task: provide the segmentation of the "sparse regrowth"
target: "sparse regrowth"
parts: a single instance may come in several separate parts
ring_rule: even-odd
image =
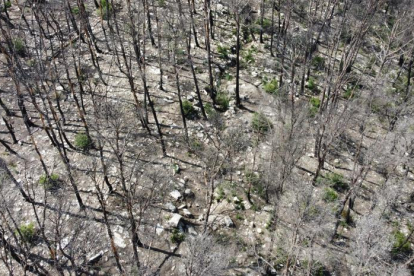
[[[36,231],[34,223],[30,222],[32,223],[25,224],[20,226],[18,230],[15,231],[17,236],[23,241],[27,243],[29,243],[33,242],[35,235]]]
[[[93,144],[92,141],[88,135],[84,133],[77,133],[75,137],[75,143],[74,143],[76,147],[84,151],[90,150]]]
[[[273,126],[270,120],[262,113],[254,113],[253,116],[251,123],[252,128],[257,132],[261,133],[265,133],[269,131],[269,130],[273,128]]]

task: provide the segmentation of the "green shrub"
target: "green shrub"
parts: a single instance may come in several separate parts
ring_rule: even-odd
[[[315,69],[320,70],[324,69],[325,65],[325,59],[319,56],[315,56],[312,60],[312,65]]]
[[[206,103],[204,106],[204,109],[206,113],[208,116],[209,117],[211,116],[216,112],[213,107],[210,103]]]
[[[173,229],[172,232],[170,239],[172,243],[176,243],[177,244],[183,242],[185,237],[183,233],[179,232],[179,230],[175,229]]]
[[[256,24],[261,25],[263,29],[267,29],[271,27],[271,20],[266,18],[263,18],[263,22],[262,24],[261,19],[258,19],[256,23]]]
[[[92,141],[88,135],[84,133],[77,133],[75,137],[75,143],[74,143],[76,147],[84,151],[85,151],[89,150],[92,146]]]
[[[6,9],[9,9],[12,5],[11,1],[9,0],[10,1],[5,1],[4,6],[0,11],[0,12],[4,12],[8,10]]]
[[[316,84],[316,79],[312,77],[310,77],[307,83],[306,88],[307,88],[313,92],[314,94],[318,94],[319,92],[319,90]]]
[[[36,231],[34,223],[29,223],[25,225],[21,225],[18,230],[15,234],[19,236],[22,241],[30,243],[33,242],[33,241],[35,237]],[[19,234],[20,231],[20,236]]]
[[[331,188],[326,187],[324,190],[323,200],[327,202],[331,202],[335,201],[338,197],[338,195],[336,191]]]
[[[264,83],[264,88],[265,92],[272,94],[276,94],[279,88],[277,79],[273,79],[270,81],[268,81]]]
[[[48,177],[45,175],[43,175],[39,178],[38,183],[43,186],[46,190],[51,190],[55,188],[59,185],[59,175],[54,173],[53,173]]]
[[[248,63],[254,63],[255,61],[253,55],[253,54],[255,51],[254,49],[250,49],[246,52],[245,52],[243,57],[245,62]]]
[[[112,5],[106,0],[101,0],[100,3],[100,7],[98,9],[98,15],[103,19],[108,19],[109,16],[111,11],[112,11]]]
[[[398,230],[399,231],[394,231],[393,236],[394,242],[391,253],[395,257],[399,255],[407,255],[411,253],[412,252],[411,243],[408,241],[407,241],[406,237],[402,232]]]
[[[320,107],[320,103],[321,103],[319,98],[315,97],[312,97],[310,100],[310,116],[312,117],[316,116],[316,115],[318,112]]]
[[[223,187],[218,187],[217,192],[217,194],[216,198],[217,202],[220,202],[221,201],[226,197]]]
[[[258,112],[254,113],[251,123],[252,128],[256,131],[260,133],[264,133],[270,130],[273,126],[269,119],[262,113],[256,113]]]
[[[192,118],[196,115],[196,111],[194,107],[191,102],[187,101],[189,100],[184,100],[182,103],[183,113],[184,111],[184,116],[187,118]]]
[[[79,7],[73,7],[71,10],[72,14],[77,15],[80,13]]]
[[[355,89],[353,88],[347,88],[347,90],[343,93],[342,97],[343,95],[343,98],[348,100],[354,98],[355,96]]]
[[[229,47],[222,46],[218,45],[217,48],[218,54],[219,52],[219,57],[222,59],[229,59],[229,51],[230,51]]]
[[[229,106],[229,98],[227,94],[223,92],[219,92],[216,96],[216,98],[215,100],[217,105],[219,105],[222,110],[227,110]]]
[[[18,55],[23,56],[26,54],[26,46],[23,40],[19,38],[17,38],[13,40],[13,44],[15,51]]]
[[[349,189],[349,185],[346,182],[343,176],[343,175],[336,173],[328,173],[326,177],[329,181],[332,188],[339,192],[341,192]]]

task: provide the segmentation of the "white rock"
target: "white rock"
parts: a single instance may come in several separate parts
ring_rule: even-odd
[[[178,190],[175,190],[171,192],[170,195],[170,196],[176,200],[177,200],[181,199],[182,195],[181,194]]]
[[[273,212],[274,208],[273,210],[273,206],[267,205],[268,206],[264,206],[262,210],[268,212]]]
[[[126,244],[124,239],[118,232],[114,232],[114,242],[116,246],[122,248],[126,248]]]
[[[188,232],[190,235],[197,236],[198,234],[194,228],[193,226],[189,226],[188,228]]]
[[[159,224],[157,224],[156,229],[156,233],[159,237],[164,231],[163,225],[162,227],[160,224]]]
[[[190,190],[192,189],[186,189],[184,192],[185,196],[192,196],[193,194],[194,193]]]
[[[183,214],[185,217],[192,218],[193,216],[191,212],[187,209],[183,209]]]
[[[165,208],[169,211],[174,213],[178,210],[177,209],[171,202],[169,202],[165,204]]]
[[[173,227],[176,228],[180,225],[182,217],[181,215],[177,214],[173,214],[173,215],[170,219],[167,224],[168,224],[169,227]]]
[[[187,207],[187,205],[185,204],[181,205],[177,208],[180,210],[181,210]]]

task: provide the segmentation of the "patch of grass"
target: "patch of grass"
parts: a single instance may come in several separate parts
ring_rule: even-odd
[[[176,229],[173,229],[171,234],[170,239],[172,243],[178,244],[184,241],[185,237],[186,236],[182,233],[178,231],[180,230]]]
[[[34,223],[27,223],[29,224],[21,225],[18,230],[18,232],[16,229],[15,233],[18,237],[19,236],[22,241],[29,243],[33,242],[33,241],[35,237],[36,231]],[[20,236],[19,234],[20,231]]]
[[[266,81],[263,86],[263,87],[265,91],[266,92],[270,94],[276,94],[278,91],[279,86],[278,81],[277,79],[273,79],[269,81]]]
[[[53,173],[48,177],[45,175],[43,175],[39,178],[38,183],[43,186],[46,190],[52,190],[58,187],[59,183],[59,176],[60,175]]]
[[[208,116],[209,117],[213,116],[216,112],[213,107],[210,103],[206,103],[204,106],[204,109],[206,113]]]
[[[221,107],[219,108],[222,110],[227,110],[229,106],[229,101],[230,101],[229,97],[226,93],[222,92],[219,92],[216,96],[216,104]]]
[[[343,98],[347,100],[349,100],[355,97],[356,95],[355,93],[355,89],[353,88],[347,88],[345,92],[342,95]]]
[[[329,202],[333,202],[337,200],[338,196],[337,192],[331,188],[326,187],[324,190],[323,199],[324,201]]]
[[[217,51],[219,54],[219,58],[227,60],[228,58],[229,60],[229,54],[230,50],[229,47],[218,45],[217,47]]]
[[[225,197],[226,199],[226,195],[224,191],[223,187],[218,187],[217,190],[217,195],[215,199],[218,201],[216,202],[219,202],[223,200]]]
[[[7,9],[9,9],[12,5],[11,1],[9,0],[10,1],[6,1],[5,0],[4,5],[2,9],[0,11],[3,12],[7,11]]]
[[[236,219],[239,220],[244,220],[244,217],[239,213],[236,214]]]
[[[185,100],[182,102],[182,106],[184,114],[184,115],[187,119],[191,119],[195,117],[197,113],[192,103],[187,100]]]
[[[75,15],[78,15],[80,12],[79,7],[74,7],[71,9],[71,13]]]
[[[273,128],[273,126],[269,119],[262,113],[256,113],[258,112],[254,113],[251,123],[252,128],[256,131],[260,133],[265,133],[269,131],[269,130]]]
[[[412,251],[411,244],[407,239],[406,237],[401,231],[397,230],[398,231],[394,231],[393,235],[394,243],[391,252],[394,257],[396,257],[402,255],[407,255],[411,253]]]
[[[320,70],[324,69],[325,65],[325,60],[324,58],[319,56],[315,56],[312,60],[311,65],[312,63],[312,65],[315,69]]]
[[[103,19],[108,19],[112,10],[112,5],[106,0],[101,0],[100,3],[100,7],[98,9],[98,15]]]
[[[256,51],[252,48],[248,50],[244,53],[243,58],[246,64],[247,63],[254,63],[255,61],[254,56],[253,58],[253,53]]]
[[[318,94],[319,92],[319,90],[316,83],[316,79],[314,77],[310,77],[306,85],[306,89],[307,88],[313,92],[314,94]]]
[[[229,81],[233,80],[233,76],[231,75],[229,74],[231,73],[226,73],[224,76],[224,78],[228,81]]]
[[[349,189],[349,185],[346,182],[342,174],[334,173],[330,173],[326,175],[327,179],[329,179],[331,187],[337,191],[340,192],[344,191]]]
[[[309,113],[311,117],[315,117],[319,110],[320,106],[321,103],[319,98],[315,97],[312,97],[309,102],[310,102],[310,106]]]
[[[26,46],[23,40],[19,38],[17,38],[13,40],[13,46],[16,53],[17,54],[21,56],[25,56],[26,52]]]
[[[202,141],[201,141],[196,137],[192,138],[191,138],[189,142],[189,146],[191,151],[193,152],[202,151],[203,149],[203,145]]]
[[[84,151],[91,149],[93,144],[92,141],[88,135],[84,133],[80,133],[76,134],[74,143],[76,147]]]

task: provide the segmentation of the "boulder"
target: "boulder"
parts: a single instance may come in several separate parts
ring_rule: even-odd
[[[183,214],[185,217],[192,218],[193,216],[193,214],[187,209],[183,209]]]
[[[225,226],[230,227],[234,227],[234,223],[230,217],[229,216],[225,216],[224,219]]]
[[[186,229],[188,229],[188,233],[193,236],[197,236],[198,234],[193,226],[190,226]]]
[[[182,216],[179,214],[173,214],[172,216],[167,223],[169,227],[171,227],[176,228],[180,226],[181,223],[182,225]]]
[[[126,248],[127,244],[126,246],[125,240],[118,232],[114,232],[114,242],[117,247],[122,248]]]
[[[164,227],[162,225],[158,224],[157,223],[156,229],[156,233],[159,237],[164,231]]]
[[[184,191],[184,195],[187,197],[190,197],[194,195],[191,189],[187,189]]]
[[[177,207],[176,209],[175,205],[170,202],[169,202],[165,204],[165,208],[169,211],[173,213],[177,212]]]
[[[178,190],[173,190],[175,191],[170,192],[170,196],[176,200],[177,200],[181,199],[182,195],[181,194]]]

